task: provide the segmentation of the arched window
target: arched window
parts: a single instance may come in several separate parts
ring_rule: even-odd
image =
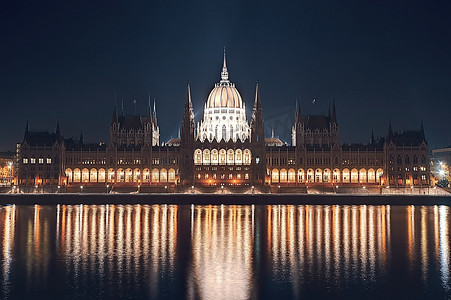
[[[200,149],[196,149],[194,155],[194,163],[197,165],[201,165],[202,163],[202,151]]]
[[[65,170],[65,172],[67,179],[67,183],[72,183],[73,180],[73,176],[72,169],[69,168]]]
[[[316,169],[315,174],[315,182],[322,182],[322,170],[320,169]]]
[[[127,170],[126,168],[125,175],[125,182],[132,182],[133,180],[133,176],[132,169],[128,168]]]
[[[225,165],[226,163],[226,150],[224,149],[220,149],[219,154],[219,164],[221,165]]]
[[[105,182],[106,176],[106,174],[105,169],[101,168],[100,170],[99,168],[98,177],[98,182]]]
[[[235,152],[235,164],[240,165],[242,164],[242,151],[241,149],[237,149]]]
[[[397,158],[397,164],[400,165],[402,164],[402,159],[400,155],[398,155]]]
[[[371,168],[368,171],[368,183],[375,183],[375,170]]]
[[[150,170],[146,168],[146,169],[143,170],[143,182],[150,182]]]
[[[360,168],[359,175],[359,182],[362,183],[366,183],[367,181],[367,176],[366,169],[362,168],[361,170]]]
[[[280,182],[285,182],[283,183],[287,182],[287,170],[283,168],[283,169],[280,170]]]
[[[405,160],[405,164],[410,164],[410,157],[407,155],[406,154]]]
[[[350,181],[350,173],[349,169],[345,168],[345,170],[344,168],[342,173],[343,179],[343,183],[349,183]]]
[[[336,183],[340,182],[340,170],[338,169],[334,169],[333,172],[333,182],[337,182]]]
[[[352,169],[351,172],[351,183],[358,183],[358,170],[356,169]]]
[[[159,182],[159,170],[155,168],[152,171],[152,182],[157,183]]]
[[[225,125],[223,125],[222,128],[222,140],[223,138],[226,142],[226,132],[227,130]]]
[[[418,158],[415,154],[413,158],[413,163],[416,164],[418,163]]]
[[[249,149],[245,149],[244,152],[244,162],[242,162],[246,165],[250,165],[251,161],[251,153]]]
[[[86,168],[85,167],[82,171],[82,182],[89,182],[89,170]]]
[[[170,168],[168,172],[168,182],[175,182],[175,170],[172,168]]]
[[[307,172],[307,182],[314,182],[314,173],[313,169],[308,169]]]
[[[227,152],[227,164],[231,165],[234,164],[234,151],[231,149],[230,148]]]
[[[278,169],[273,169],[272,172],[272,182],[277,183],[279,182],[279,173]]]
[[[123,169],[121,168],[117,170],[117,174],[116,179],[117,177],[117,182],[124,182],[125,180],[125,173]]]
[[[376,182],[379,183],[381,182],[381,178],[383,175],[383,171],[380,167],[378,170],[377,168],[376,175]]]
[[[213,165],[217,165],[218,163],[218,151],[217,149],[213,149],[211,152],[211,164]]]
[[[330,182],[330,178],[331,174],[330,169],[325,169],[323,175],[323,181],[326,182]]]
[[[74,168],[74,182],[80,182],[81,178],[81,174],[80,169],[76,168],[75,170]]]
[[[97,182],[97,170],[94,168],[93,167],[90,171],[90,182]]]
[[[114,182],[115,178],[115,173],[114,169],[110,168],[109,170],[108,168],[108,182]]]
[[[288,172],[288,182],[292,183],[296,182],[296,173],[294,169],[289,169]]]
[[[210,163],[210,150],[208,149],[204,149],[203,154],[203,164],[205,165],[209,165]]]
[[[168,180],[167,171],[164,167],[162,170],[161,168],[160,175],[160,182],[167,182]]]
[[[133,171],[133,182],[141,182],[141,171],[137,168],[136,167]]]
[[[298,182],[301,183],[305,181],[305,174],[303,169],[299,169],[298,172]]]

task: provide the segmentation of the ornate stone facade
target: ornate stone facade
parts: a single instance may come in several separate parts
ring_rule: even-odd
[[[27,126],[18,157],[19,166],[18,184],[24,186],[55,185],[69,187],[93,186],[106,187],[145,187],[164,188],[204,186],[254,186],[269,187],[291,186],[295,187],[328,186],[428,186],[430,182],[429,150],[422,124],[420,130],[394,133],[390,124],[387,136],[376,139],[372,137],[369,144],[339,144],[339,125],[335,103],[327,115],[303,115],[300,106],[296,106],[294,123],[292,129],[292,144],[288,145],[277,139],[264,137],[263,109],[258,84],[255,93],[251,123],[247,121],[244,102],[234,84],[230,82],[224,53],[224,61],[220,82],[215,85],[205,103],[203,119],[198,125],[196,131],[190,88],[188,84],[180,136],[161,145],[155,105],[152,112],[149,101],[148,112],[143,116],[118,114],[115,107],[110,128],[110,140],[108,144],[97,143],[87,144],[82,140],[64,139],[58,126],[55,132],[30,132]]]

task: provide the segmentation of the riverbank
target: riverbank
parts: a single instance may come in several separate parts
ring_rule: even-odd
[[[86,194],[81,193],[77,194],[6,194],[0,195],[0,205],[8,205],[12,204],[21,205],[54,205],[58,204],[69,205],[87,204],[91,205],[104,204],[173,204],[188,205],[192,204],[209,205],[219,205],[223,204],[228,205],[276,205],[280,204],[303,205],[444,205],[451,206],[451,196],[437,195],[392,195],[338,194],[327,195],[317,194],[203,194],[90,194]]]

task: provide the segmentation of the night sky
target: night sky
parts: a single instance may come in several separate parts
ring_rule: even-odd
[[[451,1],[292,1],[298,4],[282,1],[141,1],[4,1],[0,3],[0,97],[2,114],[0,120],[0,151],[13,150],[16,142],[22,141],[25,125],[29,121],[30,130],[54,130],[58,120],[64,137],[79,137],[81,129],[86,142],[108,142],[115,91],[119,108],[123,98],[126,114],[134,114],[133,99],[137,100],[138,113],[145,114],[149,92],[156,101],[162,142],[176,136],[181,123],[188,80],[191,85],[196,121],[200,120],[204,104],[211,89],[220,79],[223,50],[226,46],[230,80],[235,83],[246,103],[249,119],[254,98],[255,82],[259,82],[267,136],[272,130],[284,141],[291,142],[291,129],[296,99],[300,99],[303,114],[314,114],[312,99],[317,98],[315,112],[327,114],[328,107],[335,98],[342,142],[368,142],[373,128],[376,136],[385,136],[391,119],[394,131],[414,129],[419,130],[422,119],[431,149],[451,145],[450,117],[451,107]]]

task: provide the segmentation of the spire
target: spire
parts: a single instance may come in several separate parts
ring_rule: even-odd
[[[332,112],[331,121],[337,123],[336,109],[335,104],[335,100],[333,97],[333,101]]]
[[[272,128],[271,134],[271,138],[274,138],[274,128]]]
[[[118,122],[118,118],[117,111],[116,103],[115,103],[113,112],[112,123],[116,123]]]
[[[221,81],[224,82],[228,82],[228,72],[226,64],[226,50],[224,46],[224,53],[223,62],[223,66],[221,74]]]
[[[29,131],[29,123],[27,119],[26,124],[25,133],[28,133]]]
[[[124,102],[122,98],[121,107],[121,115],[123,118],[124,114]]]
[[[302,118],[301,110],[299,100],[296,100],[296,104],[295,119],[295,123],[301,122]]]
[[[191,98],[190,84],[188,82],[187,89],[187,96],[185,105],[183,118],[180,139],[181,137],[181,144],[187,145],[191,146],[194,140],[194,130],[195,126],[194,121],[194,115],[192,103]]]
[[[79,142],[82,146],[84,143],[83,133],[81,130]]]
[[[149,92],[148,97],[148,109],[147,107],[148,111],[148,115],[151,115],[151,97]]]
[[[261,109],[261,105],[259,89],[259,85],[257,82],[256,87],[255,97],[254,106],[254,110],[257,109]]]
[[[374,131],[372,128],[371,139],[371,144],[374,144],[375,140],[374,135]]]
[[[392,137],[393,135],[393,133],[391,121],[390,119],[389,124],[388,137]]]
[[[154,97],[153,104],[153,117],[155,120],[156,123],[156,101]]]

